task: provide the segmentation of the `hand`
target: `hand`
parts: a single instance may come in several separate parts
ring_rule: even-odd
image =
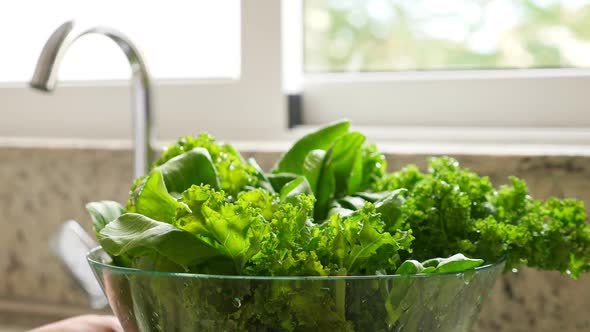
[[[118,321],[114,316],[102,315],[82,315],[55,322],[35,329],[29,332],[124,332]]]

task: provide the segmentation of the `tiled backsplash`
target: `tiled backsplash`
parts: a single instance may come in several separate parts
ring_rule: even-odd
[[[31,148],[0,147],[0,322],[32,322],[31,314],[39,311],[38,322],[88,309],[86,298],[48,250],[48,239],[66,219],[76,219],[89,229],[90,221],[84,209],[85,204],[90,200],[110,199],[124,202],[131,180],[131,153],[125,150],[101,149]],[[558,274],[525,269],[516,274],[507,274],[498,280],[483,310],[475,331],[590,331],[590,276],[585,276],[576,282]],[[463,165],[491,178],[495,184],[505,183],[509,174],[525,178],[535,198],[546,198],[550,196],[575,197],[590,203],[590,157],[540,156],[472,156],[455,156]],[[390,154],[388,158],[390,171],[409,163],[415,163],[424,168],[426,156]],[[268,169],[278,157],[279,153],[243,153],[257,158],[263,168]],[[22,312],[26,317],[19,317],[14,311]],[[16,311],[11,303],[19,305]]]

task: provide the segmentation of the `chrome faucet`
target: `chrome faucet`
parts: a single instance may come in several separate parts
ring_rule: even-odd
[[[73,21],[68,21],[56,29],[47,41],[39,57],[30,85],[33,88],[47,92],[54,91],[57,81],[57,72],[62,59],[70,45],[80,37],[87,34],[102,34],[113,40],[124,51],[132,70],[133,108],[134,134],[134,156],[133,177],[137,178],[147,173],[152,159],[152,147],[153,121],[151,107],[150,76],[140,53],[136,46],[125,36],[118,31],[103,27],[92,27],[88,28],[76,26]],[[59,231],[53,236],[49,246],[69,271],[86,293],[93,308],[102,308],[107,305],[107,301],[99,285],[93,275],[86,261],[86,253],[97,245],[76,221],[70,220],[63,224]]]
[[[79,27],[72,21],[67,21],[56,29],[47,41],[40,55],[30,84],[33,88],[47,92],[53,91],[57,81],[57,72],[62,59],[70,45],[80,37],[87,34],[102,34],[113,40],[124,52],[132,69],[133,109],[134,133],[134,179],[146,174],[152,160],[152,153],[153,117],[151,109],[151,96],[150,77],[144,61],[138,49],[126,36],[115,30],[103,27]]]

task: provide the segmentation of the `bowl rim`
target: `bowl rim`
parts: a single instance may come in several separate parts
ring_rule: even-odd
[[[160,277],[175,277],[201,279],[222,279],[245,280],[286,280],[297,281],[312,280],[317,281],[321,280],[325,281],[330,280],[365,280],[398,279],[415,279],[463,275],[502,267],[506,262],[506,256],[496,262],[469,269],[456,272],[442,272],[423,274],[425,273],[402,275],[397,274],[383,275],[357,275],[335,276],[264,276],[230,275],[204,274],[181,272],[165,272],[144,270],[133,268],[122,267],[101,262],[93,257],[97,255],[107,255],[110,259],[110,256],[100,245],[87,252],[86,256],[87,260],[90,265],[95,265],[107,270],[121,274]]]

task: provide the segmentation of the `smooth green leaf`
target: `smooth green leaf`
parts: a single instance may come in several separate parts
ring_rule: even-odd
[[[283,187],[283,186],[299,177],[300,175],[295,174],[291,173],[269,173],[271,174],[266,174],[266,176],[271,184],[275,192],[279,193]]]
[[[323,221],[326,217],[331,203],[334,197],[335,193],[336,185],[336,181],[333,170],[329,162],[330,157],[330,153],[329,151],[325,158],[319,178],[317,189],[316,202],[314,212],[314,217],[317,223]]]
[[[162,174],[159,170],[154,170],[136,189],[137,192],[136,197],[135,204],[130,212],[135,212],[156,220],[170,223],[174,222],[176,214],[176,210],[179,204],[173,196],[168,193]]]
[[[209,152],[203,148],[195,148],[191,150],[175,157],[155,168],[161,172],[168,192],[172,194],[179,194],[193,185],[198,185],[207,184],[217,190],[221,189],[217,173]]]
[[[280,173],[284,172],[302,175],[303,165],[303,161],[310,151],[318,149],[327,150],[330,148],[335,140],[348,132],[350,125],[350,121],[342,121],[331,124],[305,136],[298,140],[282,157],[278,162],[273,169],[273,173]]]
[[[211,258],[219,256],[219,252],[188,232],[179,229],[169,224],[157,221],[136,213],[129,213],[122,215],[118,218],[105,226],[100,233],[101,237],[99,240],[103,248],[111,254],[117,256],[129,253],[144,253],[153,250],[159,253],[175,263],[185,268],[193,265],[202,263]]]
[[[480,266],[485,262],[481,259],[474,259],[466,257],[462,254],[457,254],[450,257],[441,260],[436,269],[437,272],[442,273],[454,272],[458,272],[474,268]]]
[[[438,267],[438,266],[443,259],[441,258],[432,258],[422,262],[422,264],[425,268],[430,267],[434,267],[434,268]]]
[[[328,217],[329,217],[334,214],[336,214],[342,217],[346,217],[349,216],[354,213],[354,210],[344,208],[338,205],[338,206],[332,206],[328,213]]]
[[[356,152],[348,180],[347,187],[347,191],[349,195],[359,192],[362,188],[363,178],[363,153],[361,149]]]
[[[327,151],[317,149],[309,152],[304,161],[303,174],[308,180],[310,184],[310,187],[316,198],[316,202],[314,210],[314,217],[317,221],[321,221],[326,218],[334,196],[336,181],[333,169],[330,163],[332,155],[332,151],[331,149]]]
[[[386,229],[393,232],[401,228],[402,220],[402,207],[405,200],[403,196],[407,190],[405,189],[400,189],[389,192],[388,196],[387,196],[375,202],[376,211],[380,213],[386,226]]]
[[[347,196],[342,198],[337,200],[337,201],[342,207],[353,210],[357,210],[363,208],[367,201],[360,197],[352,196]]]
[[[255,172],[255,176],[257,177],[258,181],[258,185],[262,188],[272,193],[276,193],[270,181],[263,171],[254,158],[249,158],[248,160],[248,164],[254,168]]]
[[[426,274],[434,273],[438,272],[436,268],[437,267],[431,266],[425,268],[419,273]]]
[[[301,176],[286,184],[281,190],[280,195],[280,199],[283,201],[289,201],[293,200],[297,196],[303,194],[311,194],[312,192],[309,184],[306,178]]]
[[[310,185],[312,191],[317,197],[318,193],[318,187],[322,170],[325,160],[327,154],[325,150],[316,149],[309,152],[304,160],[303,167],[303,174],[307,179]]]
[[[357,132],[352,132],[341,136],[335,140],[331,149],[332,153],[331,159],[330,159],[336,180],[336,195],[344,195],[348,193],[349,189],[349,183],[354,165],[359,152],[362,153],[361,147],[365,140],[365,136]],[[352,186],[354,187],[360,187],[360,183],[362,182],[362,175],[356,173],[354,177],[360,177],[353,180],[359,183]]]
[[[354,193],[354,196],[357,196],[362,198],[369,202],[373,203],[384,199],[390,196],[391,196],[391,191],[384,191],[380,192],[358,192]]]
[[[424,268],[421,263],[415,260],[405,260],[399,267],[396,271],[395,273],[401,275],[409,275],[421,273],[421,272]]]
[[[106,201],[91,202],[86,205],[86,209],[90,215],[92,220],[93,224],[92,226],[95,234],[98,235],[101,230],[110,222],[118,218],[121,214],[125,213],[125,208],[117,202],[104,200]]]

